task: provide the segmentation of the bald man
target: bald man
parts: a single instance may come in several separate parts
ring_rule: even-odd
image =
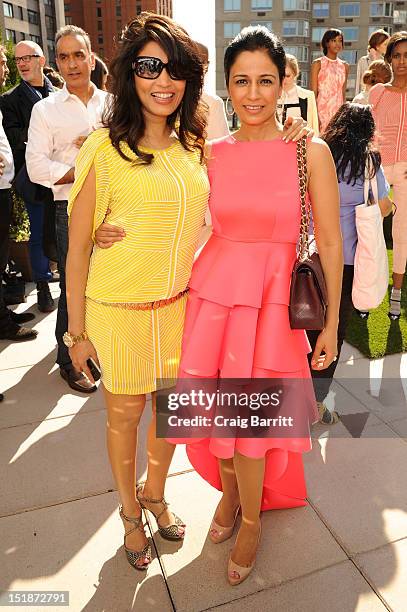
[[[47,207],[52,206],[52,192],[48,189],[32,183],[27,175],[25,165],[25,154],[29,123],[33,106],[39,101],[54,92],[54,88],[43,72],[45,58],[41,47],[33,41],[26,40],[18,43],[15,48],[15,58],[18,71],[21,77],[21,83],[2,96],[1,107],[3,114],[3,125],[13,153],[16,176],[16,187],[25,202],[29,217],[31,234],[29,243],[31,264],[33,280],[37,285],[37,303],[39,311],[47,313],[52,311],[55,307],[48,283],[52,276],[50,271],[49,260],[44,253],[43,247],[44,213]]]

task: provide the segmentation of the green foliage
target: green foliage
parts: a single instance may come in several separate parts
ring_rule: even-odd
[[[30,227],[28,214],[24,202],[20,196],[16,194],[15,190],[13,188],[12,191],[13,208],[12,221],[10,227],[10,239],[16,242],[21,242],[29,240],[30,234]]]
[[[0,44],[4,45],[6,49],[7,62],[9,70],[9,75],[6,82],[5,86],[0,90],[2,94],[7,91],[19,83],[21,79],[20,78],[15,60],[14,53],[14,46],[12,41],[5,41],[3,36],[0,31]]]

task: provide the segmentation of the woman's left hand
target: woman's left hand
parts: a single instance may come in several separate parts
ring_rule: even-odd
[[[296,142],[305,135],[308,138],[312,138],[314,134],[314,130],[310,128],[308,124],[305,120],[300,117],[288,117],[284,123],[283,140],[287,142],[291,141]]]
[[[312,369],[319,370],[327,369],[331,364],[331,363],[337,359],[337,327],[327,328],[322,330],[318,337],[311,362]]]

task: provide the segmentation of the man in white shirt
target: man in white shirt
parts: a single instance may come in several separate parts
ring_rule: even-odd
[[[22,327],[18,324],[30,320],[35,317],[30,313],[17,314],[6,308],[3,292],[2,280],[3,274],[7,265],[8,256],[9,231],[11,220],[12,207],[11,190],[11,182],[14,176],[14,165],[12,151],[3,128],[1,111],[0,114],[0,158],[2,161],[2,172],[0,176],[0,339],[19,341],[34,339],[37,335],[37,331]],[[5,48],[0,45],[0,87],[3,87],[9,73]]]
[[[57,362],[60,368],[60,374],[74,390],[90,393],[96,389],[83,374],[73,368],[67,348],[63,343],[62,336],[68,329],[68,322],[65,287],[65,264],[68,247],[68,227],[67,202],[74,178],[74,166],[81,144],[92,131],[101,126],[101,120],[107,93],[96,88],[91,81],[91,72],[94,66],[94,59],[88,34],[76,26],[68,25],[60,29],[56,35],[56,59],[59,71],[65,82],[63,89],[36,104],[33,109],[29,128],[26,155],[27,170],[31,180],[52,189],[56,208],[56,231],[61,293],[59,301],[56,329],[58,348]]]
[[[207,124],[206,133],[207,131],[207,140],[217,139],[229,135],[229,129],[225,112],[223,100],[219,96],[210,94],[204,90],[202,95],[202,99],[208,107]],[[208,48],[201,43],[197,42],[198,47],[204,64],[205,72],[208,70],[209,60]]]

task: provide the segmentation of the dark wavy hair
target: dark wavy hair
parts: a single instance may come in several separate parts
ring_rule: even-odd
[[[204,156],[205,130],[206,125],[204,109],[200,102],[204,75],[203,63],[198,49],[185,30],[170,18],[150,13],[142,13],[139,17],[128,23],[123,30],[116,55],[110,64],[111,90],[112,96],[103,116],[103,125],[109,128],[109,133],[112,144],[124,160],[131,161],[122,151],[120,143],[124,141],[143,163],[150,164],[154,158],[153,154],[141,151],[138,146],[145,130],[145,122],[140,101],[136,93],[132,63],[146,44],[153,40],[162,48],[177,71],[177,76],[186,80],[186,87],[182,102],[173,114],[167,117],[167,123],[170,129],[175,131],[183,147],[188,151],[199,150],[202,163]]]
[[[358,179],[364,179],[366,164],[368,165],[370,179],[374,178],[381,164],[381,157],[379,152],[373,149],[372,145],[375,129],[373,116],[370,107],[354,103],[346,102],[339,109],[329,123],[322,137],[329,147],[331,151],[336,167],[338,179],[354,185]]]
[[[344,46],[344,36],[342,31],[338,29],[332,28],[327,30],[326,30],[321,40],[321,51],[322,49],[324,55],[327,55],[328,49],[327,45],[330,41],[335,39],[336,37],[340,36],[342,40],[342,46]]]
[[[286,57],[282,43],[278,37],[264,26],[257,26],[249,26],[243,29],[233,40],[226,49],[224,59],[224,70],[226,83],[227,87],[229,83],[230,71],[239,54],[245,51],[250,51],[265,50],[277,68],[279,75],[279,80],[281,85],[285,75]]]

